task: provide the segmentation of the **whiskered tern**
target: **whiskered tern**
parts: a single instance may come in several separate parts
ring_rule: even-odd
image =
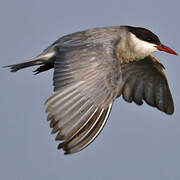
[[[113,102],[122,95],[123,99],[128,102],[133,102],[138,105],[142,105],[144,100],[148,104],[168,114],[173,114],[174,110],[174,106],[172,97],[164,71],[164,67],[152,53],[156,51],[163,51],[177,56],[176,52],[161,43],[157,35],[144,28],[127,26],[118,26],[116,27],[110,27],[90,29],[61,37],[36,57],[22,63],[6,66],[11,68],[12,73],[30,66],[40,65],[35,71],[36,74],[54,68],[54,76],[53,78],[54,92],[50,98],[45,103],[47,107],[46,111],[48,114],[47,120],[50,121],[50,126],[52,129],[52,133],[57,133],[56,140],[62,141],[57,148],[65,150],[65,154],[74,153],[80,151],[93,141],[101,131],[107,120],[111,110]]]

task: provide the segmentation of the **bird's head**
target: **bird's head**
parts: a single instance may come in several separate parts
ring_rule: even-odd
[[[168,47],[162,44],[159,39],[158,36],[151,32],[151,31],[144,28],[136,27],[127,26],[128,30],[130,33],[130,39],[131,47],[133,47],[135,52],[140,55],[141,53],[143,57],[144,56],[147,56],[151,54],[156,51],[163,51],[171,54],[178,55],[175,51]]]

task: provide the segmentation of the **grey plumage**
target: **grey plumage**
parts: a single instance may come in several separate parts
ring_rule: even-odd
[[[137,62],[132,62],[131,65],[127,64],[122,65],[123,79],[123,86],[120,93],[122,93],[123,97],[127,102],[132,102],[133,100],[136,104],[141,105],[143,104],[143,100],[148,104],[159,109],[160,110],[168,114],[173,114],[174,110],[174,106],[172,96],[170,92],[170,91],[167,80],[163,71],[163,65],[159,63],[157,59],[153,56],[149,56],[144,59]]]
[[[142,105],[144,100],[148,104],[168,114],[172,114],[174,110],[173,100],[170,92],[167,80],[164,73],[162,64],[150,53],[147,57],[145,53],[138,52],[131,40],[127,26],[118,27],[98,28],[71,34],[63,37],[59,39],[34,59],[27,62],[9,66],[13,72],[26,67],[34,65],[42,65],[34,71],[38,73],[54,67],[54,75],[53,79],[54,93],[46,102],[48,116],[47,118],[52,129],[52,133],[57,133],[56,140],[62,141],[58,148],[62,148],[66,154],[77,152],[84,148],[95,139],[102,129],[109,115],[113,103],[115,99],[122,95],[127,102],[134,102],[138,105]],[[161,42],[156,40],[159,44]]]

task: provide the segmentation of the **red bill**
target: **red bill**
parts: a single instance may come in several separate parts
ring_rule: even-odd
[[[171,54],[178,55],[175,51],[168,47],[162,44],[155,47],[158,49],[158,50],[166,52]]]

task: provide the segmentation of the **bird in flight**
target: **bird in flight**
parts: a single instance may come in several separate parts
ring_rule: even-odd
[[[57,149],[63,149],[65,154],[69,154],[81,151],[91,143],[98,135],[108,119],[114,100],[122,95],[123,99],[129,103],[133,102],[138,105],[142,105],[144,101],[151,106],[156,108],[168,114],[173,114],[174,110],[174,106],[172,97],[164,71],[164,67],[152,53],[156,51],[163,51],[172,54],[177,55],[177,53],[168,47],[162,44],[157,36],[149,30],[141,27],[123,26],[118,26],[114,27],[95,28],[67,35],[60,38],[47,48],[39,55],[25,62],[20,63],[7,66],[14,72],[27,67],[40,65],[34,72],[37,74],[50,69],[54,67],[54,74],[53,78],[54,92],[50,98],[44,103],[47,107],[46,111],[48,115],[47,120],[50,121],[50,125],[53,134],[57,132],[56,140],[61,141]]]

